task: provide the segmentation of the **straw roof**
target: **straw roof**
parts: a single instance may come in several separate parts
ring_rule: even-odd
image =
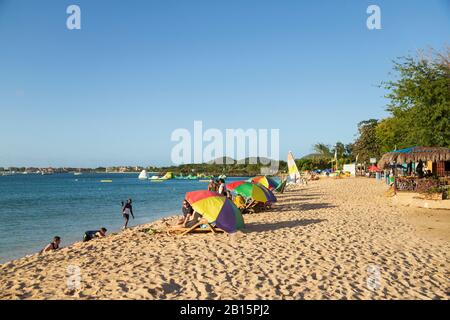
[[[418,162],[419,160],[426,161],[450,161],[450,149],[442,147],[412,147],[404,149],[392,151],[384,154],[378,163],[378,167],[383,168],[387,167],[392,163],[402,163],[411,161],[414,162]]]

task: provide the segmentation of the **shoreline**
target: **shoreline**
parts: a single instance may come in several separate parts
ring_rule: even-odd
[[[171,214],[170,216],[157,218],[148,222],[138,224],[134,226],[126,228],[126,230],[133,230],[141,227],[146,228],[151,225],[163,223],[167,221],[174,220],[179,216]],[[26,255],[13,259],[2,262],[0,262],[0,269],[4,265],[26,258],[30,258],[36,256],[48,254],[49,253],[41,254],[39,251],[34,253],[26,254]],[[56,251],[50,253],[55,253],[61,250],[69,248],[76,244],[87,243],[80,240],[79,241],[71,242],[66,245],[61,247]],[[120,235],[124,230],[119,228],[118,231],[111,232],[107,231],[107,237]]]
[[[131,228],[107,237],[87,242],[80,242],[45,255],[33,255],[0,265],[0,299],[449,299],[448,280],[450,274],[448,221],[449,213],[429,211],[425,218],[418,212],[411,216],[409,209],[392,205],[391,200],[384,197],[385,186],[370,179],[323,179],[278,195],[279,200],[270,211],[244,216],[246,229],[231,235],[221,234],[199,234],[183,236],[169,236],[164,232],[149,234],[143,231],[149,227],[163,232],[165,224],[175,217],[170,216]],[[80,283],[76,288],[68,288],[68,270],[79,267]],[[380,271],[377,287],[373,288],[368,285],[369,267]],[[429,227],[438,228],[435,236],[427,231]],[[440,223],[429,224],[437,218]]]

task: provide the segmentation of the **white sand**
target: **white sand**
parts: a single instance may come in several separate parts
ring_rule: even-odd
[[[212,235],[169,236],[164,233],[151,235],[142,232],[145,226],[86,243],[78,243],[54,253],[32,256],[0,265],[0,299],[235,299],[446,299],[450,298],[449,281],[449,237],[427,237],[425,231],[418,232],[409,219],[407,209],[392,206],[390,199],[383,197],[384,186],[373,179],[329,179],[321,180],[279,196],[279,201],[272,211],[244,216],[248,227],[244,232],[229,236],[224,234]],[[74,289],[67,286],[76,282],[66,270],[71,265],[81,268],[79,287]],[[164,222],[151,224],[156,228],[163,229]],[[439,214],[448,216],[448,211]]]

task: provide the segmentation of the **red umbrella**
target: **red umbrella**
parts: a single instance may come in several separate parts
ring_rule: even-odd
[[[368,170],[372,172],[380,172],[381,170],[380,168],[375,165],[372,165],[368,167]]]

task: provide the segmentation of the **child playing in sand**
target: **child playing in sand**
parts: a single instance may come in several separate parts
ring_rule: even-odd
[[[59,249],[59,245],[61,241],[61,238],[59,236],[55,236],[53,239],[53,241],[46,246],[42,251],[41,249],[41,253],[43,253],[56,250]]]

